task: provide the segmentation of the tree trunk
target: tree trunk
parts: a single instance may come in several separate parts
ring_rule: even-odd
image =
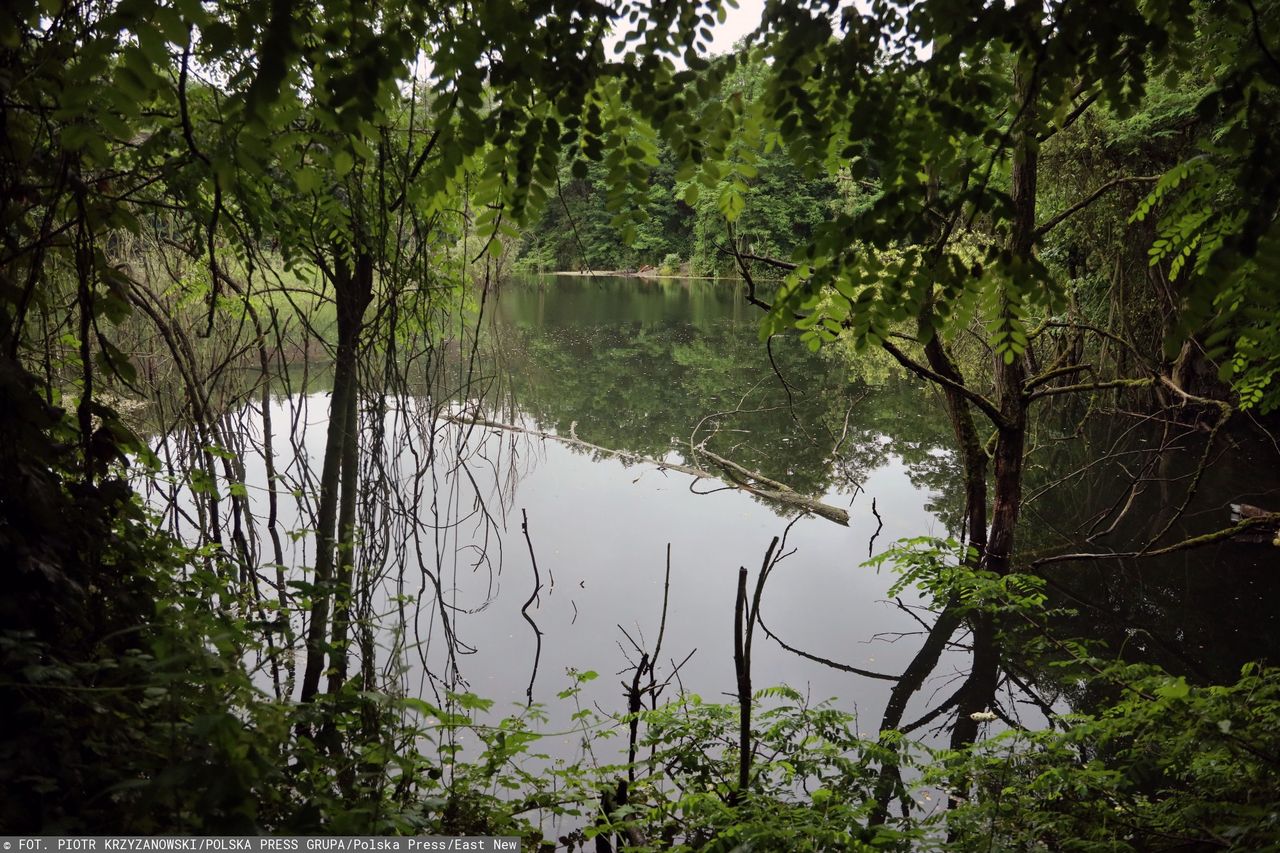
[[[359,484],[358,471],[359,461],[358,446],[359,428],[358,381],[347,402],[345,417],[345,440],[342,453],[341,498],[338,519],[338,580],[335,590],[335,614],[331,647],[329,693],[337,693],[346,679],[348,667],[349,628],[353,598],[352,581],[354,570],[355,540],[355,522]],[[366,269],[357,268],[358,277],[371,277],[372,269],[370,264]]]
[[[956,437],[964,470],[965,492],[965,532],[969,545],[975,550],[974,565],[978,564],[984,557],[987,547],[987,454],[980,439],[968,402],[960,392],[950,387],[942,386],[949,419]],[[963,386],[964,378],[935,334],[923,347],[930,368],[942,376]]]
[[[998,354],[995,359],[995,397],[1003,422],[999,425],[993,458],[994,486],[989,533],[981,568],[1003,576],[1009,571],[1020,507],[1027,420],[1028,399],[1025,392],[1027,359],[1016,355],[1010,359]],[[1017,275],[1031,263],[1035,237],[1038,154],[1033,126],[1029,129],[1035,113],[1035,81],[1020,69],[1015,74],[1016,107],[1021,118],[1013,129],[1012,200],[1013,216],[1009,244]],[[973,661],[971,671],[960,691],[957,723],[952,732],[951,747],[958,750],[974,743],[979,725],[971,716],[986,709],[993,702],[998,680],[999,657],[996,639],[1000,625],[989,611],[973,617]],[[1013,309],[1012,295],[1006,295],[1002,310],[1009,313]]]
[[[338,339],[331,406],[320,485],[320,495],[316,534],[316,557],[310,618],[307,635],[307,656],[300,696],[302,702],[310,702],[318,692],[325,659],[330,598],[340,594],[341,581],[335,587],[335,558],[342,545],[338,540],[339,498],[347,477],[354,477],[358,447],[358,434],[352,427],[352,414],[355,410],[358,381],[358,350],[364,311],[372,296],[372,259],[366,252],[358,255],[354,271],[341,248],[334,251],[333,280],[337,310]],[[355,511],[351,508],[342,514],[347,522],[343,532],[348,555],[353,537],[351,520]]]

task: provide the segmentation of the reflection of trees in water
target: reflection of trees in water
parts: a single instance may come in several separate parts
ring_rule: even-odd
[[[935,510],[951,524],[951,456],[943,451],[947,438],[945,422],[915,384],[894,381],[872,390],[848,379],[843,367],[808,351],[790,338],[775,339],[766,351],[730,284],[650,283],[649,290],[579,281],[556,281],[554,294],[530,285],[503,293],[495,334],[504,339],[517,403],[544,427],[601,446],[661,459],[670,451],[692,465],[691,442],[808,494],[854,489],[893,454],[903,459],[915,484],[941,495]]]
[[[1275,445],[1252,425],[1242,424],[1209,444],[1207,432],[1196,424],[1175,420],[1173,411],[1144,415],[1116,412],[1090,418],[1078,440],[1061,440],[1075,429],[1062,412],[1042,425],[1042,438],[1029,473],[1024,562],[1057,558],[1051,555],[1127,553],[1152,550],[1229,526],[1229,504],[1243,500],[1269,503],[1280,490]],[[1196,681],[1222,683],[1234,680],[1247,660],[1280,660],[1278,621],[1270,603],[1280,591],[1273,548],[1226,538],[1205,546],[1140,557],[1082,559],[1045,565],[1053,604],[1076,612],[1056,622],[1062,635],[1092,638],[1126,659],[1147,661]],[[1198,463],[1208,449],[1208,463],[1197,478]],[[1167,529],[1155,547],[1145,547]],[[1188,502],[1188,490],[1193,482],[1197,489]]]
[[[545,426],[601,445],[657,457],[672,449],[687,459],[689,439],[812,494],[859,482],[893,455],[901,459],[913,484],[937,495],[931,507],[954,533],[962,528],[963,496],[949,429],[938,402],[912,384],[891,382],[868,391],[830,363],[777,338],[771,349],[779,380],[763,345],[724,306],[691,322],[685,309],[657,310],[694,298],[674,287],[656,290],[643,321],[611,313],[607,291],[584,286],[562,304],[535,290],[504,294],[501,331],[519,357],[511,370],[520,405]],[[1004,622],[998,650],[1000,665],[990,701],[992,715],[1010,725],[1043,725],[1067,705],[1087,710],[1109,695],[1107,683],[1061,665],[1067,637],[1087,637],[1098,651],[1145,660],[1200,680],[1229,680],[1244,660],[1272,657],[1274,617],[1264,606],[1271,578],[1258,578],[1262,552],[1225,542],[1210,550],[1179,552],[1156,558],[1059,566],[1048,571],[1049,606],[1075,611]],[[1257,477],[1263,448],[1248,449],[1245,437],[1229,437],[1189,493],[1193,470],[1203,453],[1206,432],[1165,414],[1144,420],[1111,410],[1087,414],[1066,404],[1047,410],[1033,429],[1025,485],[1027,500],[1016,565],[1061,552],[1121,552],[1159,536],[1167,543],[1223,526],[1226,502],[1276,488]],[[964,618],[940,603],[932,617],[924,613],[919,652],[908,668],[897,676],[880,727],[913,735],[950,730],[960,703],[954,686],[928,698],[924,685],[940,680],[946,649],[969,650]],[[879,800],[901,791],[896,768],[888,761]],[[571,315],[559,313],[581,298],[589,307]]]
[[[458,629],[457,614],[485,608],[492,599],[502,558],[501,539],[520,472],[520,437],[497,435],[447,419],[461,411],[502,410],[505,384],[493,374],[478,370],[484,346],[463,327],[450,338],[426,321],[372,326],[358,370],[356,452],[350,481],[356,536],[351,558],[328,584],[314,576],[318,507],[315,499],[331,406],[332,370],[307,363],[284,363],[285,347],[268,345],[259,370],[226,372],[209,380],[206,405],[192,406],[190,389],[156,388],[155,401],[141,416],[162,476],[139,478],[148,500],[177,538],[205,550],[204,568],[216,572],[233,565],[243,601],[265,633],[266,647],[256,665],[262,685],[280,697],[297,696],[311,601],[322,595],[334,601],[325,650],[329,694],[352,689],[413,696],[465,687],[458,658],[475,650]],[[481,579],[479,600],[464,600],[459,593],[459,575]]]
[[[1019,726],[1019,704],[1032,710],[1030,725],[1053,725],[1054,712],[1070,709],[1088,712],[1111,706],[1126,690],[1120,682],[1100,675],[1105,664],[1085,659],[1084,654],[1147,663],[1200,684],[1234,682],[1245,662],[1280,659],[1273,602],[1280,584],[1271,547],[1220,537],[1199,548],[1198,537],[1227,528],[1229,503],[1277,494],[1276,448],[1268,435],[1250,425],[1217,437],[1221,446],[1211,444],[1212,434],[1197,424],[1178,421],[1172,409],[1144,415],[1106,409],[1081,422],[1082,411],[1049,411],[1035,427],[1039,441],[1028,454],[1027,509],[1020,531],[1022,551],[1013,563],[1046,579],[1047,605],[1005,619],[999,639],[999,673],[990,706],[995,718]],[[956,697],[942,697],[913,722],[904,722],[904,701],[938,670],[941,651],[964,624],[948,606],[934,618],[917,655],[895,685],[881,727],[907,733],[940,721],[944,731]],[[900,784],[896,767],[887,762],[879,800],[883,809]]]
[[[1276,447],[1267,435],[1251,428],[1218,436],[1223,446],[1215,450],[1205,429],[1173,419],[1170,411],[1146,417],[1105,410],[1080,424],[1080,412],[1051,412],[1035,426],[1039,442],[1028,454],[1028,511],[1022,524],[1022,551],[1013,566],[1044,576],[1048,600],[1043,607],[1018,605],[1016,593],[1001,594],[989,603],[1004,613],[996,651],[999,660],[988,712],[972,715],[972,720],[997,720],[1010,727],[1055,725],[1055,714],[1067,710],[1091,712],[1111,706],[1126,692],[1122,683],[1105,674],[1107,658],[1154,664],[1193,683],[1232,683],[1246,661],[1277,661],[1278,618],[1270,604],[1278,593],[1272,548],[1224,537],[1197,548],[1197,536],[1228,527],[1227,505],[1277,493]],[[879,730],[913,736],[954,732],[967,671],[956,671],[951,685],[929,695],[925,685],[944,679],[955,658],[943,658],[947,648],[974,655],[968,623],[984,611],[955,607],[956,598],[940,594],[931,617],[922,618],[920,646],[912,662],[896,676]],[[889,821],[895,799],[908,809],[900,764],[889,751],[882,760],[871,823]],[[912,476],[917,482],[939,473],[917,457]],[[1063,554],[1089,553],[1092,558],[1050,563]],[[896,735],[882,746],[896,749]],[[1136,550],[1141,556],[1112,558]]]
[[[689,439],[809,494],[848,489],[896,456],[914,485],[935,495],[931,508],[954,533],[961,529],[964,494],[940,403],[911,383],[893,381],[872,389],[849,379],[841,367],[777,338],[768,352],[726,288],[667,284],[621,292],[583,283],[564,292],[511,289],[499,300],[496,329],[472,361],[470,345],[421,343],[361,366],[358,541],[342,622],[349,625],[350,674],[362,687],[416,696],[429,686],[458,684],[458,656],[473,650],[455,626],[459,613],[487,606],[488,597],[468,602],[457,599],[454,572],[496,573],[518,468],[515,437],[442,420],[467,402],[468,411],[515,422],[522,410],[544,426],[602,446],[660,458],[672,451],[687,460]],[[302,376],[281,367],[266,386],[257,375],[240,389],[229,374],[218,388],[231,401],[211,424],[192,424],[180,398],[153,411],[167,438],[153,444],[174,482],[158,484],[154,499],[173,529],[196,541],[236,553],[244,588],[270,640],[261,668],[280,695],[293,695],[307,577],[282,565],[307,565],[314,519],[314,437],[328,407],[327,397],[296,393],[325,387],[322,370]],[[1027,707],[1035,720],[1066,703],[1085,709],[1108,697],[1103,682],[1084,687],[1079,672],[1046,665],[1063,654],[1037,632],[1099,640],[1111,651],[1155,662],[1192,678],[1226,680],[1244,660],[1273,657],[1275,618],[1264,606],[1272,592],[1261,549],[1223,544],[1151,559],[1067,564],[1050,569],[1050,604],[1076,610],[1046,626],[1007,622],[992,712],[1015,722]],[[1163,530],[1186,490],[1188,470],[1206,439],[1202,430],[1153,420],[1140,428],[1119,414],[1094,415],[1080,436],[1065,409],[1038,423],[1028,466],[1021,563],[1059,551],[1123,551]],[[947,649],[968,651],[961,618],[937,604],[939,613],[921,615],[920,653],[895,681],[880,725],[913,735],[945,730],[957,721],[955,687],[930,695],[925,685],[942,682]],[[1231,436],[1199,482],[1199,497],[1169,532],[1170,539],[1221,526],[1227,501],[1275,491],[1275,476],[1246,436]],[[900,790],[892,763],[886,763],[883,794]],[[279,413],[268,439],[263,412]],[[274,475],[262,468],[274,447]]]

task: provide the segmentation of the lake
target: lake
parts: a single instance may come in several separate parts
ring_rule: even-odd
[[[625,712],[623,681],[643,650],[653,651],[667,597],[658,679],[679,671],[666,696],[680,690],[728,702],[734,693],[733,626],[739,567],[754,581],[772,537],[786,535],[786,554],[764,592],[760,615],[776,639],[756,632],[753,685],[786,684],[859,715],[859,728],[874,737],[892,682],[831,668],[813,657],[888,676],[901,673],[921,645],[929,602],[909,591],[890,597],[896,574],[864,564],[900,538],[955,535],[963,498],[944,409],[937,392],[896,374],[881,354],[854,359],[832,352],[811,353],[793,338],[758,339],[758,315],[730,282],[621,278],[545,277],[509,282],[486,298],[480,345],[434,361],[433,374],[389,391],[365,377],[358,612],[370,627],[365,642],[378,649],[373,681],[392,692],[438,700],[446,689],[466,689],[496,702],[495,712],[546,704],[544,731],[561,732],[552,751],[566,757],[579,747],[571,719],[577,706],[556,696],[573,683],[569,670],[599,672],[577,700],[606,714]],[[1276,594],[1275,548],[1225,542],[1160,558],[1059,565],[1050,574],[1058,628],[1189,674],[1217,675],[1277,651],[1277,616],[1261,604]],[[1202,427],[1115,407],[1101,414],[1067,405],[1047,411],[1033,434],[1020,545],[1030,556],[1061,551],[1123,551],[1157,531],[1182,498],[1208,434]],[[328,402],[322,371],[303,390],[271,396],[272,450],[287,484],[278,511],[288,580],[302,583],[313,553],[306,488],[321,467]],[[1230,501],[1274,505],[1280,493],[1275,446],[1247,423],[1214,441],[1209,466],[1166,542],[1225,526]],[[849,514],[847,527],[736,489],[707,451]],[[240,438],[247,499],[259,520],[267,516],[261,413],[249,406],[227,417]],[[912,721],[949,694],[969,663],[959,635],[904,715]],[[1057,711],[1089,705],[1085,693],[1011,650],[1010,665]],[[180,536],[193,534],[180,491],[152,495]],[[1032,726],[1044,723],[1041,707],[1011,696],[1007,710]],[[709,467],[716,478],[697,477],[668,466]],[[268,563],[265,533],[252,535],[260,562]],[[272,665],[260,660],[259,683],[272,687]]]

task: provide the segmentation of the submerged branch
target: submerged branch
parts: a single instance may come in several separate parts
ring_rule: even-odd
[[[721,474],[682,464],[662,461],[631,452],[602,447],[574,437],[563,436],[534,429],[477,418],[443,415],[443,419],[455,423],[515,432],[557,441],[564,444],[616,457],[624,461],[645,463],[662,469],[678,471],[700,479],[718,480],[766,500],[822,517],[841,525],[848,526],[850,517],[846,511],[801,494],[790,487],[701,448],[697,450],[725,469]]]
[[[1061,562],[1108,559],[1148,558],[1162,556],[1180,551],[1196,548],[1234,538],[1255,528],[1270,529],[1280,523],[1280,513],[1246,518],[1231,527],[1188,538],[1162,548],[1138,551],[1089,553],[1071,553],[1048,556],[1031,561],[1027,567],[1034,569],[1046,565]]]

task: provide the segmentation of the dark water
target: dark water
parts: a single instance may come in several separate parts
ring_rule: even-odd
[[[679,684],[710,701],[727,701],[734,689],[733,612],[739,566],[756,573],[772,537],[781,536],[798,513],[713,481],[537,436],[545,432],[637,456],[707,467],[690,446],[700,446],[850,513],[847,528],[818,517],[799,517],[786,536],[788,552],[763,595],[762,617],[781,640],[814,655],[887,675],[901,673],[921,645],[928,602],[909,592],[889,601],[894,575],[863,563],[902,537],[955,535],[962,494],[948,427],[937,393],[894,375],[872,357],[859,363],[804,349],[792,338],[759,341],[758,315],[727,282],[622,279],[546,278],[509,283],[486,301],[485,335],[474,359],[457,360],[455,388],[479,376],[496,392],[476,409],[466,392],[437,410],[409,397],[371,421],[385,440],[364,463],[369,483],[388,481],[400,509],[362,514],[363,547],[381,556],[364,571],[365,613],[379,623],[379,675],[387,689],[433,699],[451,678],[506,710],[546,702],[545,731],[570,731],[574,704],[557,700],[571,668],[600,672],[580,700],[610,714],[624,712],[623,671],[656,643],[670,545],[668,612],[660,662],[666,675],[684,658]],[[1113,649],[1201,678],[1228,678],[1246,659],[1280,659],[1275,547],[1222,543],[1163,557],[1060,564],[1051,569],[1053,604],[1074,610],[1053,623],[1061,635],[1103,640]],[[1127,551],[1159,532],[1183,501],[1207,437],[1205,429],[1112,406],[1062,405],[1044,412],[1031,441],[1020,544],[1025,560],[1051,553]],[[1244,421],[1217,438],[1186,511],[1159,543],[1225,526],[1231,501],[1280,506],[1280,470],[1276,446]],[[758,634],[753,677],[756,687],[784,683],[858,713],[864,732],[876,732],[890,684],[821,666]],[[320,392],[275,398],[272,421],[303,425],[272,443],[280,462],[299,482],[321,465],[328,398]],[[953,690],[969,659],[960,646],[948,651],[905,715],[912,720]],[[1057,708],[1088,703],[1087,690],[1030,660],[1016,660]],[[312,545],[296,501],[282,504],[287,565],[309,565]],[[532,432],[460,427],[436,415],[467,410]],[[250,497],[261,516],[265,475],[260,459],[245,454]],[[565,755],[576,749],[576,734],[559,738]],[[261,428],[250,415],[246,435]]]

